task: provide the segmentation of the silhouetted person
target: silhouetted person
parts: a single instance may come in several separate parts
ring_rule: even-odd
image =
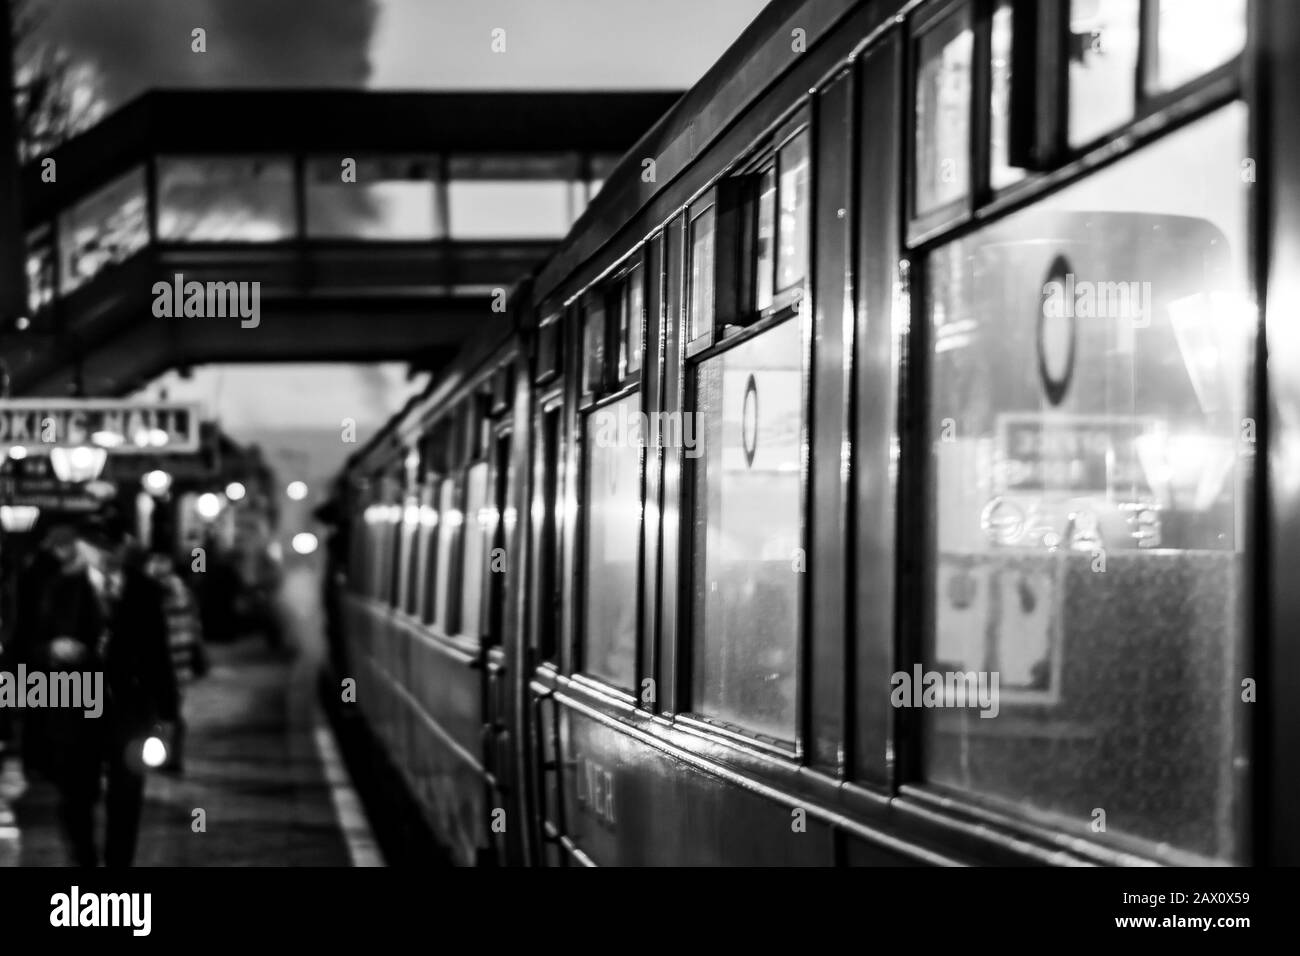
[[[128,866],[134,861],[145,785],[142,749],[145,739],[157,731],[161,723],[175,724],[179,717],[179,695],[172,661],[165,608],[166,590],[145,572],[145,553],[128,538],[117,545],[116,555],[121,567],[110,576],[111,607],[105,665],[108,702],[105,708],[105,747],[102,757],[108,768],[106,862],[109,867]]]
[[[20,607],[16,657],[31,669],[46,672],[102,670],[100,647],[106,625],[101,600],[94,586],[75,531],[66,525],[52,528],[44,543],[45,557],[39,557],[23,576],[19,595]],[[25,770],[50,778],[60,793],[60,820],[74,860],[81,865],[94,865],[93,810],[98,791],[100,755],[103,744],[102,718],[87,718],[81,709],[54,708],[26,710],[24,714],[23,758]]]

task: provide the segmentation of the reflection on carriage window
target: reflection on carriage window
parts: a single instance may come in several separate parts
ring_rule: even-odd
[[[1072,146],[1080,146],[1106,133],[1133,117],[1136,103],[1136,74],[1139,44],[1139,0],[1070,0],[1069,68],[1069,141]]]
[[[968,154],[971,93],[971,61],[973,45],[969,6],[963,4],[922,35],[918,43],[916,82],[915,213],[922,214],[936,210],[967,195],[970,181]]]
[[[926,769],[928,780],[987,796],[1104,842],[1134,838],[1207,858],[1237,860],[1241,789],[1230,754],[1241,753],[1239,718],[1243,535],[1254,438],[1246,398],[1256,313],[1247,294],[1246,200],[1238,166],[1246,151],[1246,110],[1235,103],[1037,205],[942,248],[929,260],[927,297],[933,349],[930,392],[935,535],[933,639],[928,663],[939,671],[989,671],[1000,676],[1001,710],[994,720],[956,709],[927,712]],[[1093,809],[1107,810],[1107,834],[1090,831]]]
[[[641,447],[622,423],[636,420],[640,412],[640,394],[634,393],[592,412],[586,420],[587,490],[589,509],[586,521],[585,568],[583,588],[585,644],[584,671],[630,690],[635,677],[637,594],[637,564],[640,540],[641,504],[640,473]]]
[[[295,232],[294,189],[292,163],[288,157],[163,157],[158,160],[158,237],[165,241],[227,241],[260,242],[289,239]]]
[[[1153,91],[1171,90],[1227,62],[1242,51],[1245,45],[1247,28],[1247,0],[1158,0],[1158,36],[1155,52]]]
[[[694,463],[694,707],[698,712],[782,740],[794,740],[795,728],[800,575],[797,567],[801,530],[802,347],[800,322],[794,318],[701,364],[698,375],[697,421],[704,452]]]
[[[70,293],[108,266],[123,262],[148,244],[147,206],[144,168],[139,167],[102,187],[60,215],[58,227],[62,294]]]

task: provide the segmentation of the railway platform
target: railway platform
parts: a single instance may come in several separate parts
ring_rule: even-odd
[[[256,636],[231,644],[209,646],[211,669],[187,688],[184,707],[187,724],[183,774],[149,774],[136,859],[136,866],[371,866],[384,864],[316,694],[320,639],[310,619],[309,582],[286,581],[282,603],[289,622],[292,651],[274,652]],[[0,777],[0,865],[62,866],[67,860],[57,821],[57,795],[50,783],[25,777],[19,759],[9,758]],[[102,842],[102,800],[99,836]]]

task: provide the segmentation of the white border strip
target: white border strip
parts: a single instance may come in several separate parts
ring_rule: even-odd
[[[369,825],[359,797],[352,785],[331,732],[326,726],[317,722],[313,735],[340,828],[347,845],[352,864],[356,867],[381,867],[386,865]]]

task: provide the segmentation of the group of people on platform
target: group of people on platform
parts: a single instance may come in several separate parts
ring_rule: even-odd
[[[125,532],[106,530],[85,536],[66,524],[48,529],[35,553],[16,572],[16,600],[4,633],[0,669],[12,672],[21,664],[28,671],[102,673],[105,701],[97,719],[75,709],[29,709],[22,712],[21,733],[24,774],[50,780],[59,792],[59,816],[72,860],[79,866],[97,866],[101,857],[94,832],[94,812],[102,794],[106,799],[106,835],[102,858],[107,866],[129,866],[134,858],[143,803],[146,767],[180,772],[183,731],[181,696],[184,684],[208,670],[197,601],[189,586],[180,578],[170,555],[150,553]],[[151,737],[162,744],[165,760],[150,759],[145,749]]]

